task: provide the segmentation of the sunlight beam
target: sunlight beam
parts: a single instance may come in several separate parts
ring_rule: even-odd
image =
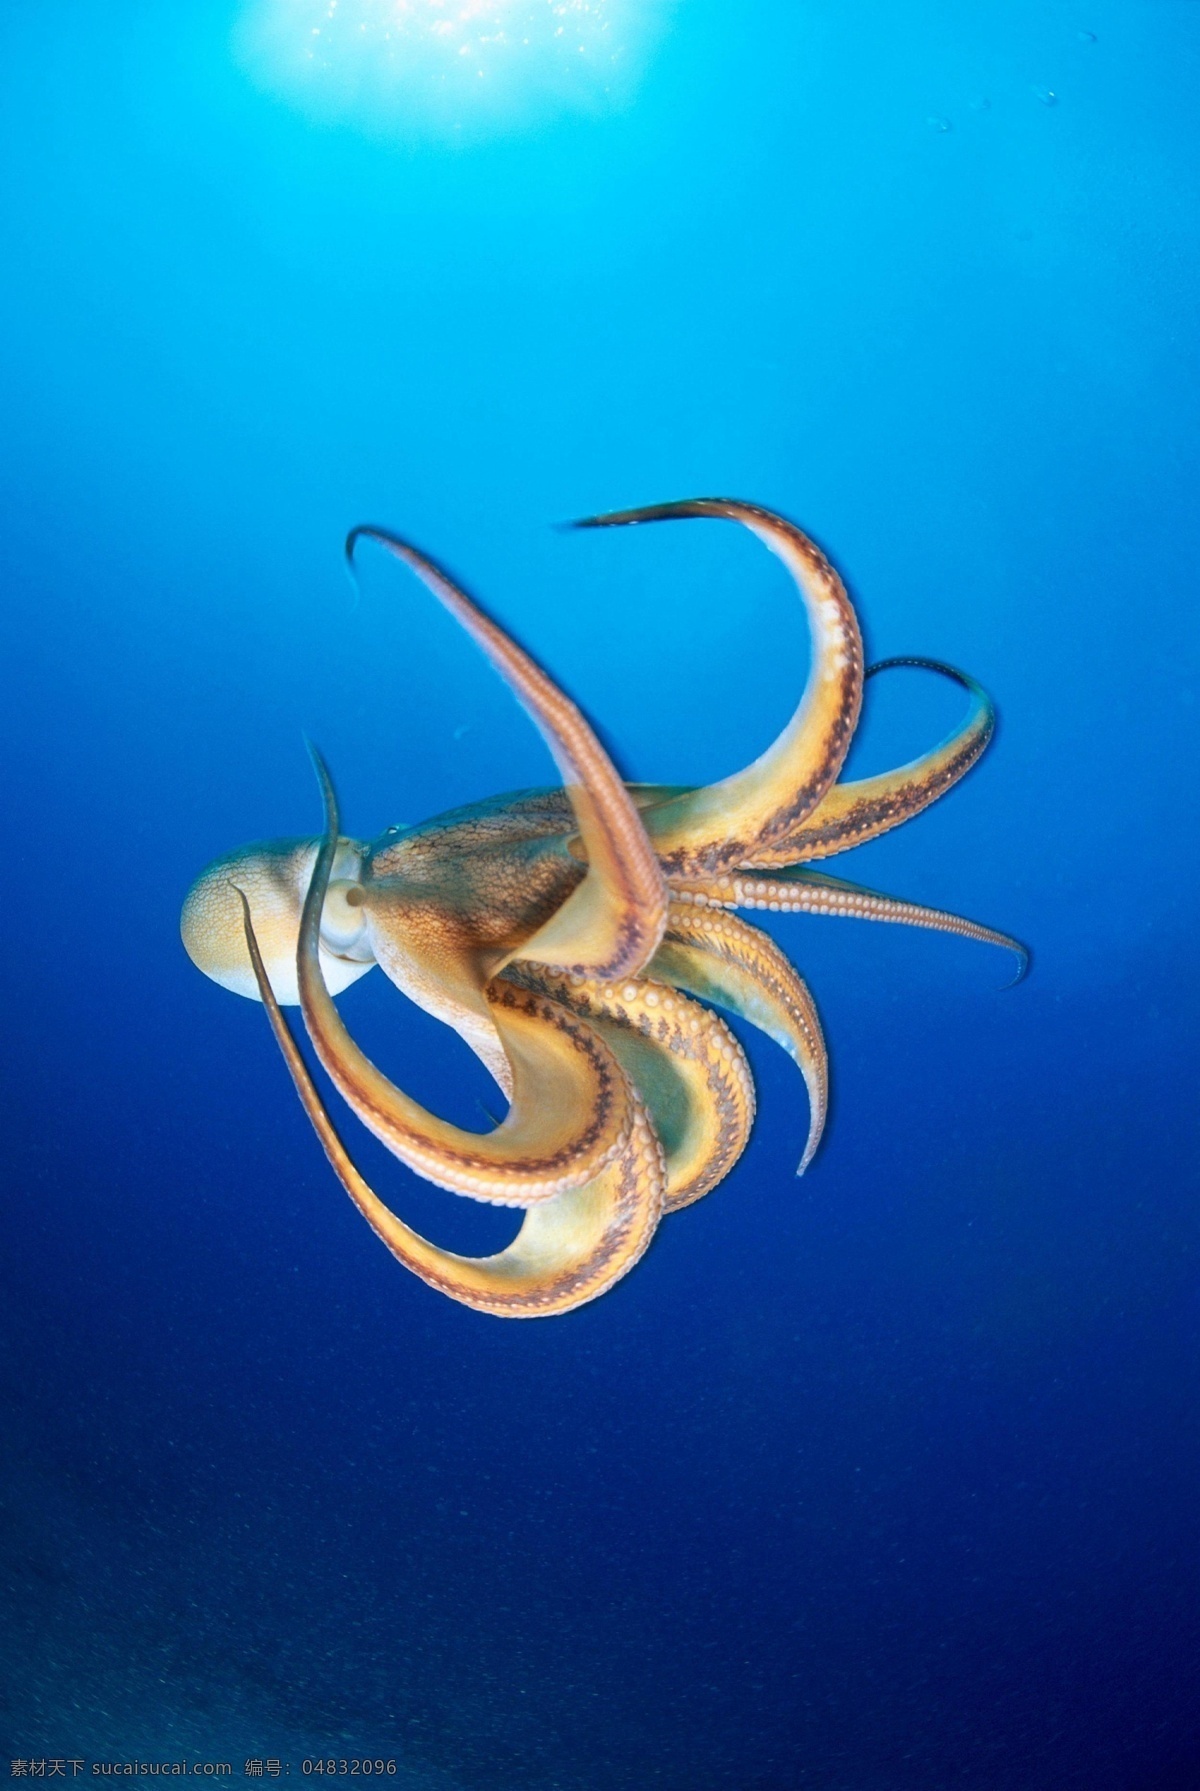
[[[372,131],[403,136],[448,132],[473,136],[538,122],[560,111],[602,112],[626,101],[665,22],[671,0],[253,0],[238,35],[240,57],[257,80],[317,116],[355,122]]]

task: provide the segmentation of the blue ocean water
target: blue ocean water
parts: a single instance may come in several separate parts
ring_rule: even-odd
[[[768,0],[751,8],[678,0],[619,93],[570,104],[551,90],[488,116],[387,117],[387,92],[327,107],[252,65],[228,0],[69,0],[0,21],[3,703],[6,870],[0,1724],[10,1759],[246,1761],[388,1756],[411,1791],[1177,1791],[1200,1786],[1195,850],[1200,8],[1186,0]],[[588,709],[630,777],[698,783],[747,763],[788,716],[807,664],[803,621],[782,570],[753,540],[712,524],[574,537],[549,525],[597,509],[717,492],[772,504],[813,531],[849,579],[873,655],[928,654],[968,667],[997,698],[1001,729],[982,766],[927,816],[830,867],[880,889],[967,913],[1031,942],[1034,974],[1008,991],[1004,956],[954,938],[798,916],[767,922],[812,985],[830,1040],[836,1106],[819,1158],[795,1181],[807,1110],[793,1064],[743,1028],[759,1087],[759,1125],[743,1163],[708,1200],[664,1224],[646,1260],[608,1295],[565,1319],[506,1325],[440,1299],[390,1260],[337,1187],[297,1105],[260,1010],[201,978],[178,943],[182,895],[209,859],[249,839],[319,829],[305,731],[333,764],[349,830],[363,836],[553,774],[536,733],[469,643],[398,568],[373,560],[357,598],[341,571],[341,537],[362,519],[398,527],[451,564]],[[465,1125],[493,1095],[467,1050],[372,974],[340,1001],[356,1033],[411,1092]],[[854,767],[882,768],[940,736],[960,707],[933,679],[898,673],[874,686]],[[405,1216],[454,1248],[498,1246],[513,1220],[429,1189],[347,1127],[359,1160]]]

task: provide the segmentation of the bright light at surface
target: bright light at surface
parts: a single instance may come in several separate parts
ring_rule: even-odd
[[[243,57],[259,80],[318,115],[356,120],[370,129],[405,136],[447,131],[473,136],[543,119],[556,110],[604,111],[627,98],[670,9],[671,0],[254,0],[239,37]]]

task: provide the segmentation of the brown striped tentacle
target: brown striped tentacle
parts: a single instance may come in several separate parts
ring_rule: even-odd
[[[479,645],[516,694],[545,737],[564,780],[579,830],[589,872],[560,908],[514,955],[601,977],[635,974],[649,960],[661,936],[668,902],[662,872],[632,797],[584,715],[525,650],[478,606],[441,567],[403,538],[384,529],[362,526],[350,531],[345,548],[351,564],[357,541],[370,538],[408,565]]]
[[[863,681],[862,643],[854,610],[840,577],[820,549],[791,522],[759,506],[730,499],[696,499],[590,517],[574,526],[592,528],[701,517],[735,520],[748,528],[786,563],[804,601],[813,643],[811,670],[797,711],[775,743],[749,767],[711,786],[680,793],[642,811],[642,819],[667,873],[729,870],[777,847],[817,806],[838,775],[858,719]]]
[[[677,902],[703,909],[709,907],[754,909],[775,913],[814,913],[901,924],[947,933],[1010,950],[1019,961],[1015,981],[1020,981],[1029,967],[1029,951],[1020,941],[1004,933],[946,911],[897,899],[804,866],[772,871],[749,870],[722,877],[681,879],[672,883],[672,914]]]
[[[650,974],[728,1009],[773,1038],[796,1061],[807,1087],[810,1112],[809,1132],[797,1173],[802,1174],[811,1162],[820,1141],[828,1109],[828,1059],[817,1010],[806,984],[774,941],[759,930],[717,906],[703,907],[672,899],[665,938],[650,968]]]
[[[661,1148],[640,1101],[630,1092],[633,1115],[624,1146],[596,1177],[525,1213],[515,1242],[489,1258],[468,1258],[434,1246],[393,1214],[357,1170],[336,1130],[274,996],[256,941],[248,903],[243,900],[246,943],[271,1025],[306,1112],[339,1179],[361,1213],[395,1257],[434,1289],[479,1311],[502,1317],[529,1318],[563,1314],[601,1295],[633,1267],[647,1248],[661,1215],[665,1177]]]
[[[605,1039],[638,1090],[665,1151],[667,1176],[665,1210],[673,1212],[702,1198],[730,1172],[748,1142],[756,1108],[753,1081],[741,1047],[723,1020],[675,988],[643,979],[625,979],[606,985],[578,977],[566,979],[533,966],[514,966],[504,975],[573,1008]]]
[[[866,678],[886,669],[910,667],[932,671],[956,682],[969,693],[970,705],[966,719],[931,751],[892,771],[866,778],[833,784],[809,817],[766,850],[750,854],[745,863],[766,868],[829,857],[875,838],[914,817],[947,792],[974,766],[990,742],[995,728],[995,709],[986,691],[972,677],[947,664],[926,658],[904,657],[881,661],[869,668]]]

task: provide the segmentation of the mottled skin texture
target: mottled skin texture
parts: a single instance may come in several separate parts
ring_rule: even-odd
[[[993,730],[992,704],[971,678],[931,660],[898,660],[956,680],[971,699],[966,722],[931,752],[887,775],[837,782],[860,712],[865,672],[858,619],[831,563],[796,526],[756,505],[708,498],[590,519],[585,528],[709,517],[742,523],[785,562],[805,607],[814,649],[808,680],[792,722],[755,764],[705,789],[625,784],[579,709],[441,568],[409,543],[378,528],[353,531],[346,550],[367,537],[407,564],[481,646],[543,731],[564,779],[563,787],[498,796],[364,844],[342,836],[332,780],[314,752],[326,817],[320,840],[262,842],[217,860],[196,882],[183,908],[183,939],[196,964],[224,986],[261,999],[304,1106],[345,1189],[395,1256],[431,1286],[481,1311],[515,1318],[563,1313],[604,1292],[643,1255],[662,1216],[702,1198],[731,1170],[750,1136],[756,1099],[743,1049],[709,1001],[764,1031],[795,1059],[807,1087],[810,1121],[799,1172],[813,1159],[828,1111],[828,1061],[811,993],[777,944],[730,909],[836,914],[926,927],[1009,947],[1024,972],[1025,950],[1007,936],[953,915],[862,889],[809,867],[910,819],[959,780],[984,751]],[[398,1089],[355,1045],[331,997],[376,962],[409,997],[462,1034],[509,1100],[505,1117],[486,1133],[451,1126]],[[490,1258],[463,1258],[420,1237],[387,1208],[355,1169],[281,1012],[296,1003],[322,1067],[355,1115],[416,1173],[457,1195],[525,1209],[515,1242]]]

